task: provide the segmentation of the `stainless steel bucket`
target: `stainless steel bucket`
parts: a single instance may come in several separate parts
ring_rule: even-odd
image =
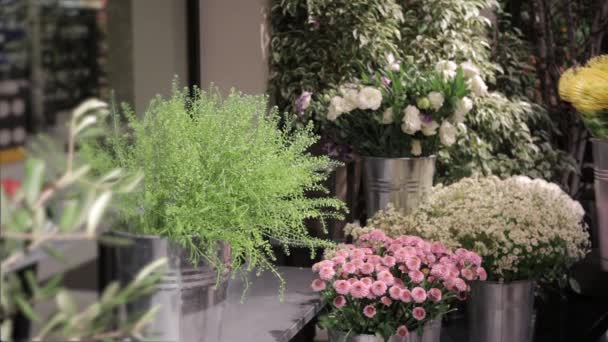
[[[595,198],[598,218],[598,229],[597,234],[599,243],[601,267],[604,271],[608,271],[608,139],[592,139],[593,149]]]
[[[532,342],[533,326],[534,281],[517,281],[508,283],[486,282],[472,282],[471,297],[468,304],[470,342]]]
[[[187,250],[165,238],[154,236],[135,236],[123,234],[118,234],[127,237],[133,241],[131,245],[116,249],[117,273],[118,279],[123,282],[128,282],[137,274],[140,269],[153,260],[164,257],[168,259],[168,268],[166,273],[159,284],[155,293],[147,297],[127,305],[126,310],[127,314],[143,311],[160,304],[160,309],[153,320],[146,328],[143,334],[149,341],[176,342],[214,342],[220,340],[222,305],[227,293],[228,277],[222,277],[222,281],[217,285],[217,272],[209,265],[202,261],[196,267],[189,262],[189,254]],[[229,248],[221,245],[220,252],[226,261],[229,256]]]
[[[420,337],[416,332],[410,332],[406,338],[395,336],[389,338],[388,342],[440,342],[441,328],[441,317],[430,321],[424,326],[423,333]],[[374,335],[352,335],[347,336],[348,333],[334,330],[328,330],[329,342],[384,342],[384,338]]]
[[[380,210],[386,209],[387,205],[391,202],[397,210],[406,215],[410,213],[420,205],[432,188],[436,160],[435,156],[415,158],[386,158],[364,157],[364,182],[367,216],[371,217]]]

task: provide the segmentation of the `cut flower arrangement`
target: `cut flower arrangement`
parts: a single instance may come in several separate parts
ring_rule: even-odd
[[[465,299],[470,289],[466,281],[477,280],[485,280],[487,275],[481,264],[482,259],[478,254],[464,249],[457,249],[454,253],[438,242],[430,242],[415,236],[401,236],[389,239],[381,230],[374,230],[360,236],[354,245],[340,245],[335,249],[327,252],[325,260],[313,265],[313,270],[320,277],[312,282],[312,289],[319,292],[328,304],[327,311],[320,319],[320,324],[323,328],[345,332],[350,336],[359,335],[377,335],[387,339],[395,335],[403,337],[416,330],[420,333],[426,323],[450,311],[456,301]]]
[[[473,108],[473,101],[470,96],[480,97],[487,94],[487,86],[479,74],[478,68],[470,62],[465,62],[459,65],[451,61],[442,61],[437,64],[435,69],[421,72],[410,63],[403,66],[389,54],[387,69],[376,72],[371,76],[367,75],[352,83],[342,85],[339,89],[325,96],[328,102],[326,118],[342,140],[356,149],[361,155],[377,157],[413,157],[434,155],[442,145],[451,146],[456,142],[459,129],[464,130],[465,115]]]
[[[405,234],[415,234],[425,238],[440,241],[450,248],[468,248],[480,254],[484,259],[484,264],[489,270],[489,279],[498,281],[535,280],[546,282],[564,279],[568,267],[585,256],[589,247],[589,236],[583,220],[585,213],[580,204],[572,199],[555,184],[522,176],[503,179],[495,177],[479,178],[467,178],[448,186],[437,186],[427,199],[413,214],[406,217],[391,209],[379,213],[371,220],[370,225],[386,232],[390,237]],[[363,228],[351,225],[347,229],[348,233],[354,236],[366,233],[372,228]]]

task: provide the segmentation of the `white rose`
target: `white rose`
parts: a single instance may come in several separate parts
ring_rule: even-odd
[[[431,122],[426,122],[422,121],[421,129],[422,133],[426,136],[431,136],[436,134],[437,132],[437,128],[439,128],[439,124],[434,120],[429,121]]]
[[[396,60],[393,54],[391,53],[390,52],[387,56],[387,60],[389,68],[391,71],[395,71],[395,72],[400,70],[400,62]]]
[[[469,80],[469,89],[477,96],[483,96],[487,94],[488,87],[480,76],[474,76],[473,78]]]
[[[448,120],[444,120],[441,125],[439,129],[439,135],[441,143],[446,146],[450,146],[454,144],[456,141],[457,129],[453,125],[448,122]]]
[[[412,135],[421,129],[420,111],[415,106],[409,105],[405,108],[404,113],[403,121],[401,127],[401,128],[404,133]]]
[[[418,140],[413,140],[412,143],[411,150],[411,154],[415,156],[420,156],[422,153],[422,149],[421,142]]]
[[[473,106],[473,103],[470,98],[469,98],[465,96],[461,99],[458,100],[456,104],[456,108],[453,117],[453,121],[458,124],[459,123],[463,123],[465,120],[465,115],[470,112]]]
[[[439,92],[430,92],[427,96],[431,104],[431,107],[436,111],[440,109],[443,105],[444,101],[445,100],[443,95]]]
[[[389,124],[393,123],[394,119],[394,113],[392,108],[388,108],[384,110],[382,120],[382,124]]]
[[[358,107],[363,110],[368,109],[377,110],[381,106],[382,100],[382,96],[381,91],[377,89],[372,87],[365,87],[358,93]]]
[[[337,96],[335,96],[330,100],[330,104],[327,116],[327,119],[331,121],[335,121],[338,117],[344,113],[345,100],[341,97]]]
[[[461,63],[460,67],[462,68],[465,78],[469,79],[479,75],[480,73],[478,68],[472,63],[467,61],[468,62],[465,62]]]
[[[443,78],[447,80],[452,78],[455,77],[457,68],[457,64],[451,61],[441,61],[436,64],[436,71],[442,74]]]
[[[357,108],[358,104],[358,91],[354,88],[345,88],[341,90],[341,91],[344,97],[344,110],[345,112],[349,112]]]

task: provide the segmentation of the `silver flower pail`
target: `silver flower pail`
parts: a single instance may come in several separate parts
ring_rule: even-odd
[[[439,317],[426,323],[424,327],[422,335],[420,335],[416,332],[410,332],[408,336],[406,337],[393,336],[389,338],[388,342],[440,342],[441,328],[441,317]],[[345,332],[333,330],[328,330],[329,342],[384,342],[383,337],[372,335],[349,335]]]
[[[165,257],[168,261],[167,271],[158,285],[155,293],[127,305],[126,310],[127,315],[144,311],[158,305],[160,308],[152,322],[142,332],[147,341],[180,342],[211,342],[220,340],[221,322],[224,301],[227,293],[228,277],[224,277],[220,283],[216,284],[218,278],[216,270],[202,260],[197,266],[193,266],[189,260],[189,251],[165,238],[154,236],[131,235],[118,233],[119,236],[126,237],[133,241],[129,246],[116,248],[117,275],[119,280],[126,283],[132,280],[139,270],[152,261]],[[228,261],[230,254],[228,246],[223,245],[217,249],[221,257]]]
[[[486,282],[471,282],[471,297],[468,304],[470,342],[532,342],[533,325],[534,281],[517,281],[508,283]]]
[[[608,271],[608,139],[592,139],[593,149],[594,171],[594,181],[596,206],[598,218],[597,233],[599,244],[601,267],[604,271]]]
[[[431,190],[435,171],[436,156],[415,158],[385,158],[363,157],[364,171],[364,185],[367,215],[371,217],[380,210],[385,210],[388,204],[392,203],[397,210],[403,214],[407,215],[417,208]]]

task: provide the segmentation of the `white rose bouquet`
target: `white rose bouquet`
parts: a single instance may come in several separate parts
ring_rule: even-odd
[[[441,145],[450,146],[456,142],[459,130],[465,130],[465,116],[473,107],[472,96],[484,96],[487,92],[487,87],[479,75],[479,71],[471,62],[464,62],[460,66],[450,61],[440,61],[435,69],[421,72],[410,64],[404,66],[389,55],[386,69],[351,83],[342,85],[339,89],[326,96],[328,102],[326,119],[337,132],[340,140],[354,147],[361,155],[377,157],[408,157],[427,156],[435,154]]]
[[[531,279],[547,282],[563,279],[568,267],[585,256],[590,245],[587,228],[583,220],[585,213],[580,204],[572,199],[555,184],[522,176],[517,176],[502,180],[496,177],[480,178],[467,178],[448,186],[437,186],[417,211],[406,217],[391,209],[377,214],[368,225],[387,232],[389,236],[411,234],[442,242],[449,248],[466,248],[474,251],[483,257],[489,280],[508,281]],[[356,236],[367,232],[367,228],[349,226],[349,234]]]

